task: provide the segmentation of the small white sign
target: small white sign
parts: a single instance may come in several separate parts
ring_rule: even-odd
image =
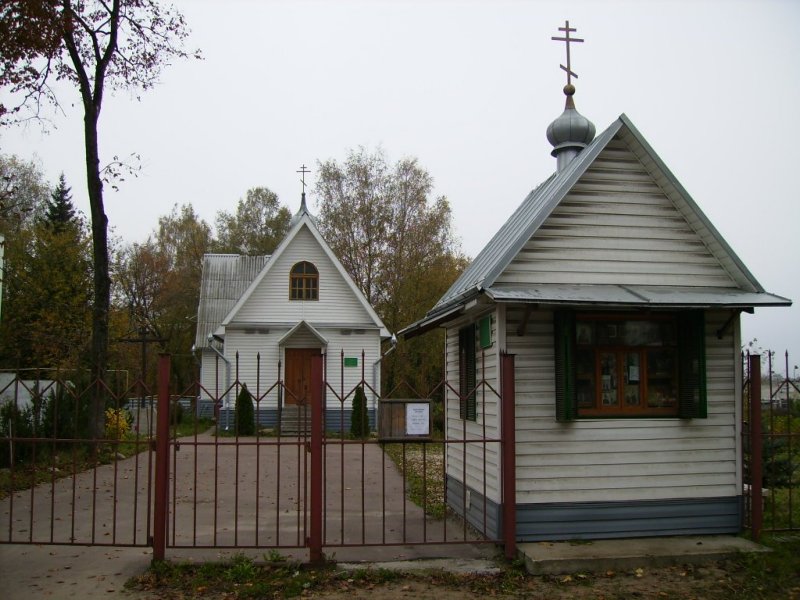
[[[408,403],[406,406],[406,435],[415,435],[426,436],[430,434],[429,425],[430,421],[429,410],[429,404],[425,403]]]

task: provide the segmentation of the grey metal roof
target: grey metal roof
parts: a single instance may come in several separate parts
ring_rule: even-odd
[[[205,254],[203,260],[203,265],[197,319],[196,348],[203,348],[209,345],[208,337],[218,328],[222,321],[265,265],[270,257],[266,255],[258,256],[246,256],[227,254]]]
[[[487,296],[498,302],[508,302],[585,305],[672,307],[713,307],[742,308],[760,306],[791,306],[791,300],[764,292],[752,292],[734,288],[714,288],[618,285],[572,285],[540,284],[523,288],[491,288],[486,291]]]
[[[426,316],[398,332],[412,334],[429,329],[433,322],[441,322],[443,316],[484,291],[498,301],[512,301],[514,293],[519,294],[518,301],[543,301],[545,296],[558,296],[553,285],[546,293],[543,286],[532,286],[528,289],[510,290],[497,290],[491,287],[613,138],[619,134],[626,142],[661,188],[667,194],[730,276],[734,285],[741,286],[723,291],[719,289],[695,290],[668,288],[653,288],[636,304],[659,303],[666,305],[764,306],[792,304],[790,300],[767,293],[754,277],[626,115],[622,115],[599,135],[562,170],[555,173],[533,190]],[[575,303],[586,302],[601,303],[605,300],[610,304],[626,302],[622,286],[575,286],[571,298]],[[568,302],[567,295],[560,301]],[[590,292],[598,295],[589,297]]]
[[[516,255],[568,192],[600,152],[614,136],[622,125],[622,120],[617,120],[591,143],[563,170],[555,173],[533,190],[433,308],[431,312],[435,312],[455,301],[471,289],[489,287]]]

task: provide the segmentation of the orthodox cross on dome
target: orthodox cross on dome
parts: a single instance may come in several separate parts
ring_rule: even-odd
[[[571,86],[571,78],[573,77],[578,78],[578,75],[571,70],[570,43],[576,42],[577,43],[581,43],[585,41],[580,38],[569,37],[571,32],[576,32],[577,30],[569,26],[569,21],[566,19],[564,27],[558,27],[559,31],[563,31],[565,33],[564,37],[552,37],[551,40],[565,42],[566,46],[567,63],[565,67],[563,64],[559,66],[567,73],[567,86]]]
[[[307,184],[305,182],[305,174],[312,172],[303,164],[300,170],[295,171],[301,174],[302,191],[301,198],[301,207],[300,212],[308,212],[306,204],[306,198],[305,189]]]
[[[302,190],[304,194],[305,188],[307,184],[305,182],[305,174],[312,172],[303,164],[300,169],[295,172],[300,173],[302,177],[301,180],[303,188]]]

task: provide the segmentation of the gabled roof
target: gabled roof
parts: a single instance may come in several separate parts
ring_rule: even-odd
[[[390,333],[362,292],[357,287],[336,256],[322,237],[311,214],[306,210],[300,210],[292,221],[290,230],[261,270],[244,291],[219,324],[224,327],[231,323],[235,318],[237,314],[254,292],[269,271],[291,244],[298,233],[305,227],[310,232],[346,283],[355,297],[356,297],[380,332],[382,338],[390,338]]]
[[[562,170],[555,173],[533,190],[426,316],[400,332],[405,335],[420,333],[435,326],[457,312],[456,308],[492,287],[500,276],[602,152],[617,135],[624,140],[648,172],[736,284],[725,294],[726,301],[730,300],[730,290],[747,292],[748,305],[786,305],[792,303],[787,299],[765,293],[763,288],[754,277],[626,115],[623,114],[599,135]],[[562,296],[549,297],[541,285],[536,285],[537,292],[533,294],[539,301],[556,300]],[[494,301],[503,301],[500,293]],[[522,295],[531,295],[529,290]]]
[[[311,334],[315,338],[324,346],[328,346],[328,340],[315,328],[310,324],[304,320],[302,320],[293,327],[278,341],[278,345],[281,346],[285,345],[298,331],[303,330]]]
[[[270,257],[266,255],[260,256],[245,256],[229,254],[206,254],[203,258],[203,266],[197,317],[197,323],[195,348],[203,348],[209,346],[209,336],[214,333],[224,318],[267,262]]]

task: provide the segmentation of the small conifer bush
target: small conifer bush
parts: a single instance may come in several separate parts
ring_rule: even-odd
[[[353,399],[353,403],[351,417],[351,428],[350,432],[352,437],[356,439],[364,439],[368,437],[370,428],[368,415],[366,397],[363,390],[363,386],[359,386],[356,390]]]
[[[243,385],[236,399],[236,433],[239,435],[255,435],[255,416],[252,396],[245,385]]]

